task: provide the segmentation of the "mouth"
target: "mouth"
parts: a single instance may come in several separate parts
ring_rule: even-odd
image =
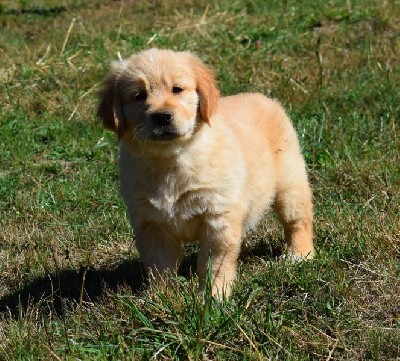
[[[151,130],[148,135],[148,140],[157,141],[168,141],[176,139],[180,137],[181,136],[174,127],[169,126],[166,126],[162,127],[156,127]]]

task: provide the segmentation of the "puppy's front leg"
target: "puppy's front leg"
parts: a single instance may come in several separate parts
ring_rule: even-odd
[[[165,227],[150,222],[148,223],[143,222],[139,225],[136,225],[135,230],[136,237],[135,241],[137,250],[144,265],[149,278],[156,280],[165,280],[165,273],[169,271],[176,273],[183,256],[183,252],[181,243],[172,237],[170,232]]]
[[[221,217],[217,217],[207,221],[202,233],[202,238],[200,244],[200,249],[198,259],[198,271],[200,283],[200,290],[204,291],[207,270],[207,266],[210,260],[211,274],[211,283],[213,296],[221,300],[225,297],[228,298],[231,292],[232,284],[236,276],[237,261],[241,245],[241,236],[242,224],[241,220],[232,221],[232,219],[225,219]]]

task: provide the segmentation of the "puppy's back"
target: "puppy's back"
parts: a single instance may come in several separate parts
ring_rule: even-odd
[[[221,120],[234,131],[240,142],[247,148],[257,148],[258,142],[261,148],[257,151],[262,151],[267,146],[272,155],[277,155],[290,147],[298,148],[298,142],[296,133],[285,111],[279,102],[257,93],[242,93],[240,94],[221,98],[218,109],[218,114]],[[251,143],[252,147],[248,147]]]

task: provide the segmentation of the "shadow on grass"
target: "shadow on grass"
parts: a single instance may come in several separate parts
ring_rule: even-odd
[[[20,310],[23,312],[27,310],[28,306],[41,304],[60,315],[63,314],[65,304],[69,302],[79,303],[82,293],[82,301],[96,302],[107,291],[115,292],[121,287],[129,287],[134,294],[138,294],[146,288],[147,280],[141,261],[137,260],[125,260],[113,269],[97,269],[61,270],[53,274],[48,274],[36,279],[19,290],[0,299],[0,313],[9,313],[13,316],[17,318]],[[196,267],[196,258],[194,254],[190,254],[185,257],[179,270],[179,274],[187,278],[191,277]]]
[[[12,317],[17,317],[20,311],[25,312],[31,304],[41,306],[60,315],[64,314],[64,307],[68,302],[79,303],[82,296],[82,301],[97,302],[106,291],[116,292],[121,287],[129,287],[133,294],[138,294],[146,288],[147,282],[144,269],[139,259],[133,260],[125,260],[113,269],[88,269],[82,268],[78,270],[60,270],[52,274],[48,274],[36,279],[19,290],[0,299],[0,313],[11,313]],[[246,263],[252,257],[273,258],[280,254],[280,249],[273,247],[264,241],[258,241],[250,247],[246,246],[242,251],[240,259]],[[186,278],[190,278],[196,273],[197,263],[197,248],[192,248],[186,253],[179,270],[179,274]]]
[[[11,15],[36,15],[44,17],[48,17],[55,16],[59,15],[68,10],[65,6],[55,6],[53,7],[46,8],[44,7],[34,7],[30,8],[14,9],[1,9],[0,7],[0,14]]]
[[[61,270],[53,274],[48,274],[36,279],[21,289],[0,299],[0,313],[9,312],[14,316],[18,316],[19,310],[26,311],[29,305],[33,305],[42,304],[50,307],[50,309],[61,315],[63,311],[66,301],[79,302],[82,294],[82,300],[94,302],[104,294],[106,290],[115,291],[120,287],[127,286],[131,288],[133,293],[138,293],[144,289],[146,280],[141,262],[138,260],[126,260],[113,269],[99,269]]]
[[[283,244],[285,243],[281,240],[277,241],[277,240],[270,239],[266,240],[261,238],[262,239],[248,239],[244,241],[242,246],[241,253],[239,259],[245,263],[250,262],[255,258],[260,258],[266,260],[270,260],[277,259],[281,256],[284,251]]]

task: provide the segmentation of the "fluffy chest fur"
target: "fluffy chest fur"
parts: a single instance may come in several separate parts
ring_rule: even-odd
[[[206,152],[196,152],[192,155],[190,151],[167,159],[161,164],[158,158],[154,163],[151,159],[132,154],[122,143],[120,158],[120,172],[121,192],[128,209],[133,227],[137,221],[143,221],[166,225],[175,233],[188,233],[188,237],[192,237],[195,230],[199,225],[199,218],[215,217],[228,211],[231,206],[239,201],[247,171],[239,156],[235,163],[230,163],[230,167],[222,167],[215,164],[211,161],[205,162],[202,158],[207,156]]]

